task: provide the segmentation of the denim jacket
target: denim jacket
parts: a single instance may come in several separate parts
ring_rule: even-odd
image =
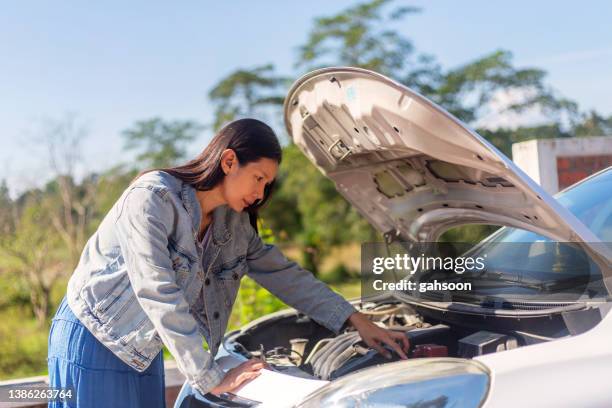
[[[213,359],[220,345],[242,277],[246,274],[282,300],[337,333],[355,308],[344,299],[295,263],[287,260],[277,248],[263,243],[250,224],[246,213],[237,213],[226,205],[215,208],[212,217],[210,244],[203,256],[209,257],[206,271],[202,270],[201,249],[197,237],[202,213],[193,187],[163,171],[153,171],[143,175],[126,189],[87,242],[78,265],[68,283],[67,300],[74,313],[96,338],[127,364],[142,373],[165,344],[174,357],[179,368],[193,387],[204,394],[221,382],[224,373]],[[203,349],[202,336],[206,339],[210,352]]]

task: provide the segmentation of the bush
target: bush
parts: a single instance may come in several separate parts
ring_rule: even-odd
[[[18,306],[13,306],[0,311],[0,379],[7,379],[41,375],[45,375],[47,371],[47,352],[48,326],[41,328],[26,307]]]
[[[242,278],[240,287],[228,326],[228,330],[234,330],[262,316],[289,307],[279,299],[264,288],[260,287],[257,283],[247,276]]]
[[[343,263],[337,263],[334,267],[325,273],[321,275],[321,280],[327,283],[341,283],[346,282],[352,279],[353,275],[347,266]]]

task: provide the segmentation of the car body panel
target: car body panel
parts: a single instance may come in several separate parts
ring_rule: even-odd
[[[611,398],[609,379],[612,375],[612,356],[609,345],[612,338],[612,314],[607,306],[602,312],[603,318],[595,327],[581,334],[552,341],[481,356],[474,358],[487,366],[491,374],[491,385],[489,395],[483,407],[503,407],[526,406],[551,407],[598,407],[609,406]]]
[[[399,240],[427,242],[435,241],[444,230],[461,224],[489,224],[510,226],[531,231],[562,242],[577,242],[588,248],[602,268],[607,271],[612,254],[608,247],[592,246],[600,241],[589,229],[491,144],[443,109],[410,89],[382,75],[363,69],[348,67],[337,67],[314,71],[299,79],[292,87],[285,102],[285,121],[288,132],[302,152],[328,177],[335,183],[338,190],[376,229]]]

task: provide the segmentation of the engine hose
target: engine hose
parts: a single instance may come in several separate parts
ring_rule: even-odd
[[[403,309],[405,307],[401,306],[396,306],[394,307],[389,308],[374,310],[361,310],[360,312],[367,315],[370,315],[374,316],[391,314],[395,313]]]
[[[311,353],[312,358],[310,362],[313,368],[313,372],[315,371],[316,367],[318,367],[320,363],[329,353],[338,343],[348,336],[351,336],[353,332],[348,332],[350,333],[345,333],[333,338],[314,355]]]
[[[410,331],[415,329],[419,327],[415,325],[388,325],[387,328],[389,330],[395,331],[404,332]]]
[[[352,357],[358,353],[356,351],[352,344],[347,347],[327,364],[326,363],[324,371],[322,374],[322,379],[329,380],[333,372],[339,368],[347,361]]]
[[[327,379],[338,356],[348,349],[352,349],[352,344],[360,340],[359,332],[350,332],[337,337],[325,347],[325,351],[323,348],[312,365],[313,369],[313,373],[323,379]]]
[[[359,337],[349,336],[349,337],[339,342],[337,346],[333,348],[333,350],[328,353],[326,357],[322,362],[318,370],[319,377],[323,379],[328,379],[331,372],[332,372],[334,364],[337,360],[347,349],[350,350],[352,349],[352,345],[355,341],[359,341]]]
[[[303,363],[303,364],[307,364],[311,363],[311,360],[318,354],[319,350],[329,343],[329,342],[333,340],[333,338],[325,338],[316,343],[306,359]]]

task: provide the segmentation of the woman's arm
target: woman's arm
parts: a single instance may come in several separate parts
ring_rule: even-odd
[[[249,269],[248,275],[286,303],[301,311],[338,334],[345,324],[354,326],[365,343],[387,357],[391,357],[383,347],[383,343],[391,347],[401,358],[405,359],[409,346],[408,338],[402,333],[390,331],[376,325],[363,314],[359,312],[341,296],[332,291],[328,286],[314,277],[312,273],[303,269],[296,263],[287,259],[276,246],[264,244],[247,220],[245,226],[246,232],[249,242],[247,261]]]
[[[174,219],[174,207],[159,194],[144,187],[133,187],[126,197],[116,221],[116,232],[127,267],[130,282],[139,303],[177,363],[178,367],[193,387],[203,394],[220,384],[225,374],[216,363],[208,351],[204,350],[201,337],[195,320],[189,312],[189,307],[182,290],[178,287],[168,248],[168,238]]]
[[[286,303],[299,310],[338,334],[350,315],[358,311],[341,296],[333,291],[325,284],[314,277],[312,273],[302,268],[295,262],[288,260],[276,246],[263,243],[259,236],[249,223],[247,214],[243,214],[244,218],[242,223],[248,242],[247,258],[248,270],[248,275],[261,285]]]
[[[249,243],[247,253],[248,275],[258,283],[286,303],[309,316],[337,334],[350,316],[357,311],[348,301],[333,291],[325,284],[314,277],[312,273],[302,268],[296,263],[287,259],[276,246],[263,243],[261,239],[249,223],[248,214],[242,223]]]

